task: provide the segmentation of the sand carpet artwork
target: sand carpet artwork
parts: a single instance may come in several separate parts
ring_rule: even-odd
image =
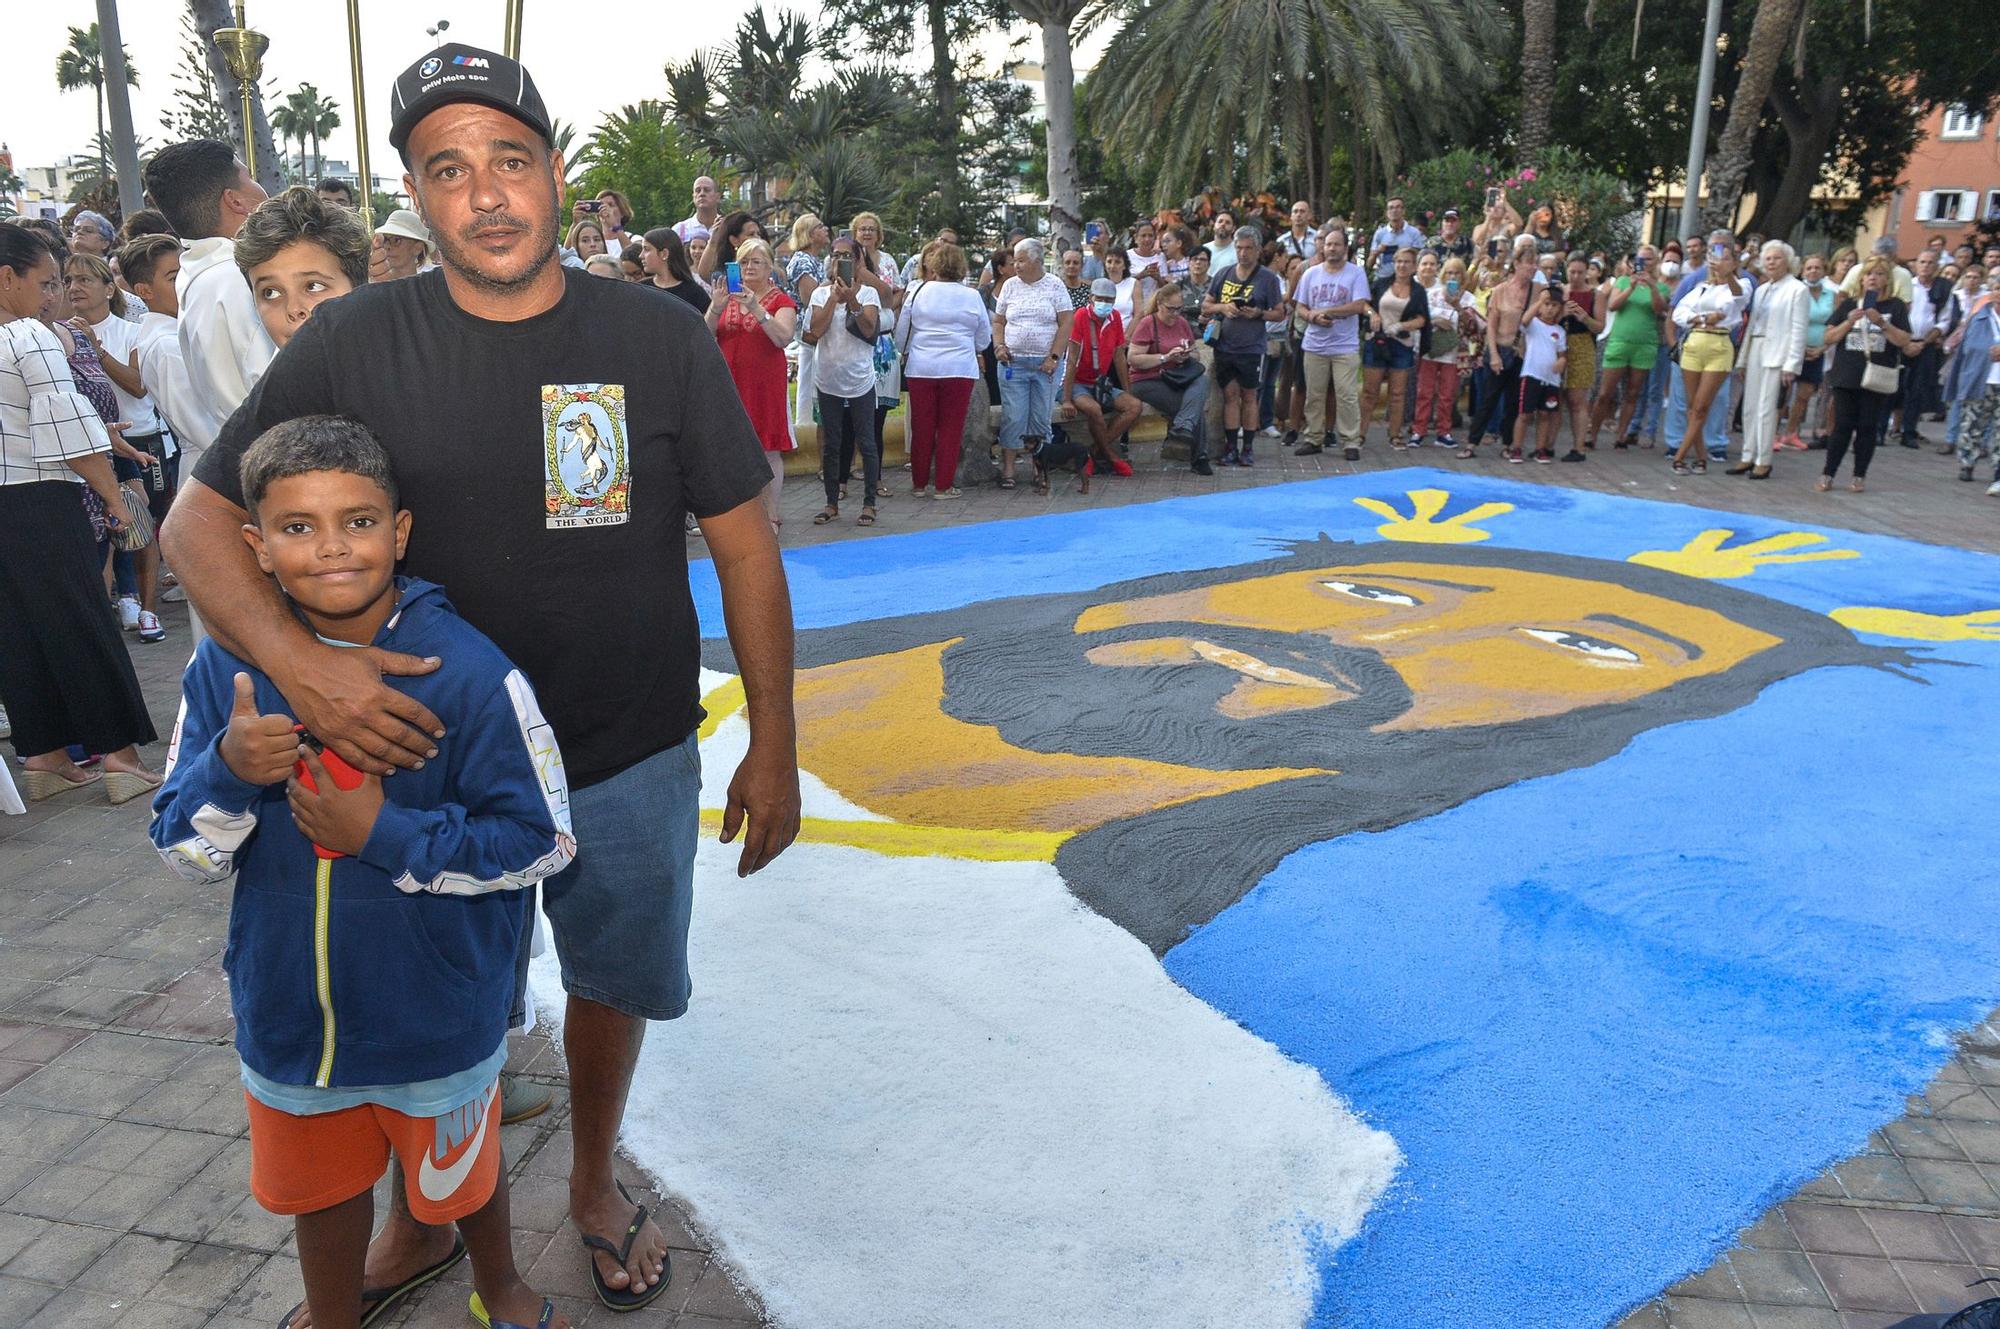
[[[806,821],[800,843],[764,875],[738,882],[732,851],[705,843],[698,866],[691,1014],[649,1039],[634,1089],[626,1143],[717,1239],[784,1327],[1134,1329],[1606,1325],[1711,1259],[1773,1202],[1865,1143],[2000,998],[1992,700],[2000,683],[2000,561],[1961,551],[1693,508],[1417,469],[820,547],[791,555]],[[748,736],[713,584],[697,587],[706,641],[705,816],[712,825]]]

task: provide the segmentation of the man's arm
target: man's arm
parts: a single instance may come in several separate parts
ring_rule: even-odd
[[[273,681],[308,730],[358,769],[384,776],[398,767],[416,768],[438,753],[434,739],[443,737],[443,726],[426,707],[381,682],[383,674],[412,675],[431,673],[440,662],[384,651],[329,647],[317,641],[289,609],[274,582],[259,569],[241,532],[249,514],[199,480],[184,479],[169,519],[161,528],[162,552],[174,568],[209,633],[230,652],[255,664]]]
[[[794,638],[790,600],[779,549],[759,495],[719,515],[701,518],[702,530],[711,551],[721,589],[727,632],[745,690],[750,736],[749,748],[729,785],[721,839],[730,844],[749,819],[737,872],[745,877],[769,864],[795,840],[801,820],[793,697]]]

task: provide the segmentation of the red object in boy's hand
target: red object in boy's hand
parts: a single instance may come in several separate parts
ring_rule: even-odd
[[[339,790],[350,792],[359,789],[366,775],[347,764],[336,752],[329,748],[321,748],[317,754],[318,762]],[[301,759],[294,763],[294,777],[307,791],[318,793],[316,780],[306,762]],[[315,843],[314,848],[316,856],[325,859],[337,859],[348,855],[340,851],[329,849]],[[294,731],[316,746],[317,740],[312,739],[303,725],[294,725]]]

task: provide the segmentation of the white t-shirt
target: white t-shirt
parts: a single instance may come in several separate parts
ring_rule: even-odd
[[[848,312],[845,308],[836,308],[814,348],[814,371],[817,390],[833,396],[853,398],[872,393],[875,385],[874,345],[853,335],[846,327]],[[823,282],[813,293],[807,307],[806,322],[808,326],[832,297],[832,286]],[[880,298],[872,288],[860,286],[855,297],[860,306],[877,308],[878,332],[887,330],[881,322]]]
[[[1115,284],[1117,292],[1114,303],[1114,308],[1128,325],[1135,321],[1134,303],[1137,290],[1136,278],[1128,277]]]
[[[1462,313],[1476,313],[1476,305],[1471,294],[1461,287],[1457,305],[1453,306],[1442,279],[1426,289],[1429,325],[1432,330],[1447,328],[1463,333],[1466,326],[1461,317]],[[1462,335],[1458,345],[1445,352],[1432,354],[1426,358],[1443,363],[1455,363],[1465,343]]]
[[[1015,359],[1038,361],[1046,357],[1053,348],[1060,317],[1071,313],[1072,309],[1067,289],[1059,278],[1047,272],[1032,285],[1017,277],[1009,278],[995,298],[994,316],[1005,321],[1005,345]]]
[[[712,235],[712,226],[702,223],[695,214],[674,224],[673,229],[684,244],[697,238],[706,239]],[[716,221],[719,225],[722,216],[718,214]]]
[[[896,326],[897,343],[905,352],[904,378],[978,378],[981,373],[977,353],[991,344],[993,327],[984,301],[978,291],[963,284],[932,280],[915,283],[901,305]]]
[[[91,327],[102,347],[104,356],[117,359],[121,364],[133,363],[138,342],[138,323],[114,314],[107,314],[106,318]],[[131,425],[126,437],[136,437],[159,433],[162,426],[157,412],[149,396],[131,397],[116,381],[112,380],[122,419]]]
[[[1530,319],[1523,334],[1524,355],[1521,372],[1524,378],[1534,378],[1549,384],[1560,384],[1562,379],[1556,368],[1558,358],[1566,349],[1567,335],[1560,324],[1550,324],[1538,318]]]

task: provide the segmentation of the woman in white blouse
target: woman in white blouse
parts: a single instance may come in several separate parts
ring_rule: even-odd
[[[1690,289],[1673,310],[1674,321],[1683,331],[1680,347],[1680,364],[1688,401],[1687,432],[1671,463],[1675,474],[1705,473],[1707,456],[1703,433],[1711,406],[1733,368],[1736,354],[1732,334],[1741,323],[1751,287],[1739,277],[1735,252],[1720,244],[1710,250],[1705,282]]]
[[[104,754],[102,779],[113,803],[150,793],[160,780],[140,762],[135,746],[157,740],[101,579],[95,540],[79,497],[78,481],[89,484],[115,516],[126,510],[111,468],[111,440],[93,405],[76,390],[62,345],[38,317],[58,298],[60,279],[54,255],[40,236],[22,227],[0,225],[0,624],[0,701],[11,718],[15,751],[23,760],[27,795],[34,801],[99,781],[100,775],[80,769],[66,754],[71,743]]]
[[[910,394],[910,452],[913,495],[920,495],[929,483],[937,500],[962,497],[955,483],[965,422],[975,386],[981,374],[978,353],[992,344],[992,322],[979,291],[965,284],[967,265],[963,249],[942,239],[926,248],[920,266],[921,278],[906,291],[896,324],[896,339],[903,358],[904,384]]]

